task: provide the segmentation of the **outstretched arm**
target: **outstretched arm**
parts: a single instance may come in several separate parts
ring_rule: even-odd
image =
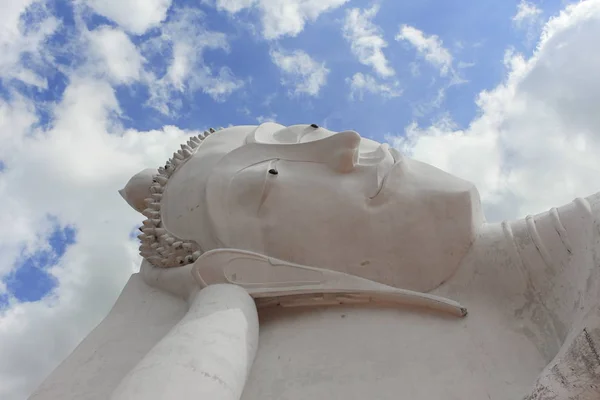
[[[525,400],[544,400],[548,399],[561,400],[596,400],[600,398],[600,307],[596,307],[586,314],[581,321],[573,327],[561,349],[555,358],[544,370],[537,380],[531,393]]]
[[[238,400],[241,396],[248,373],[254,359],[258,342],[258,319],[254,302],[245,290],[234,285],[213,285],[199,291],[191,298],[189,310],[182,320],[153,348],[144,357],[124,378],[111,397],[112,400],[204,399]]]
[[[539,296],[539,300],[549,312],[562,345],[558,353],[538,378],[527,400],[563,399],[594,400],[600,398],[600,265],[600,193],[585,199],[577,199],[568,205],[539,216],[529,218],[526,222],[538,254],[543,262],[538,263],[528,262],[529,277]]]

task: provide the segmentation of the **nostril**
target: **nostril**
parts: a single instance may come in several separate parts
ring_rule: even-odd
[[[272,175],[278,175],[278,171],[276,169],[272,168],[273,169],[269,169],[268,173]]]

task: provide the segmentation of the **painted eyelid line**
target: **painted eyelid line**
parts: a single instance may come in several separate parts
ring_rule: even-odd
[[[265,179],[262,186],[263,189],[261,194],[261,198],[259,203],[259,207],[257,209],[257,214],[258,214],[268,194],[270,186],[275,178],[278,174],[274,175],[269,173],[270,169],[274,169],[279,172],[276,166],[278,159],[274,159],[269,161],[266,168]]]
[[[239,170],[234,174],[238,175],[241,174],[245,171],[262,164],[266,165],[262,168],[263,172],[261,173],[262,179],[260,180],[261,190],[261,195],[259,202],[259,208],[263,203],[265,196],[267,186],[269,182],[270,174],[268,172],[279,159],[264,160],[253,163]],[[232,189],[233,181],[230,181],[227,188],[226,192],[230,193]]]

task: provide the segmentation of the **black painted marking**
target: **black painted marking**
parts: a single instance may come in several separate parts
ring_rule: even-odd
[[[597,350],[595,344],[592,339],[586,328],[583,329],[584,336],[591,350],[594,355],[599,366],[600,364],[600,355]]]

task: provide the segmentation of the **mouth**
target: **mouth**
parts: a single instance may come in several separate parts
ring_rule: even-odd
[[[373,165],[374,180],[374,186],[372,194],[368,197],[371,199],[375,198],[382,190],[385,184],[386,179],[394,166],[401,161],[401,154],[396,149],[390,148],[388,144],[381,144],[375,151],[365,154],[360,157],[360,163],[364,165]]]

